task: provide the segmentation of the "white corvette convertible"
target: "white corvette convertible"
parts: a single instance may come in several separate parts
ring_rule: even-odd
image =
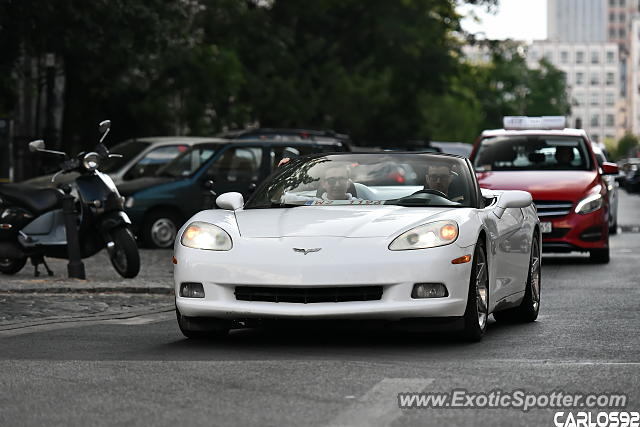
[[[182,227],[175,242],[174,273],[177,317],[181,331],[190,338],[220,335],[236,328],[272,319],[370,319],[455,324],[469,340],[480,340],[485,332],[490,313],[499,321],[535,321],[540,305],[540,224],[529,192],[480,190],[469,161],[461,157],[439,154],[394,153],[316,154],[291,160],[269,177],[245,203],[240,193],[226,193],[217,198],[218,209],[199,212]]]

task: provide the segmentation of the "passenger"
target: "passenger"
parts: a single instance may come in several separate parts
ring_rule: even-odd
[[[574,151],[573,147],[569,146],[557,146],[555,152],[555,158],[558,166],[566,167],[571,166],[574,159]]]
[[[325,200],[350,200],[354,197],[348,190],[350,182],[349,179],[350,177],[349,170],[346,166],[334,165],[329,165],[324,171],[324,173],[320,181],[320,186],[323,191],[320,197]]]

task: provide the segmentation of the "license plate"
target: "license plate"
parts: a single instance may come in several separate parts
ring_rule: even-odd
[[[550,222],[541,222],[540,224],[542,233],[551,233],[552,231],[552,223]]]

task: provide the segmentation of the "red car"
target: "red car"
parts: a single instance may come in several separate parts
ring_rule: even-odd
[[[504,117],[504,129],[484,131],[475,143],[470,159],[474,166],[480,186],[484,188],[502,190],[525,190],[532,194],[540,218],[543,241],[543,250],[549,252],[569,252],[574,251],[589,252],[591,261],[598,263],[609,263],[609,205],[608,188],[602,176],[618,174],[617,164],[605,162],[599,167],[590,142],[585,130],[565,128],[565,117]]]

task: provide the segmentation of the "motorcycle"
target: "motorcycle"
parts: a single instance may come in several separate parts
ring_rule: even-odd
[[[140,258],[135,238],[131,230],[131,222],[124,211],[124,199],[119,193],[111,178],[99,171],[101,162],[111,157],[122,157],[118,154],[110,154],[103,142],[110,129],[110,121],[106,120],[99,124],[100,139],[93,152],[83,152],[71,158],[64,152],[47,150],[43,139],[29,142],[29,150],[34,153],[40,153],[61,159],[60,170],[52,177],[52,184],[61,173],[80,172],[73,186],[63,185],[58,188],[35,188],[22,184],[0,184],[0,273],[11,275],[21,271],[29,258],[35,268],[35,275],[39,276],[38,265],[43,264],[49,276],[53,275],[43,257],[69,259],[65,221],[65,214],[62,207],[64,197],[75,197],[75,205],[80,253],[81,258],[87,258],[106,248],[114,268],[123,278],[133,278],[138,274],[140,267]]]

